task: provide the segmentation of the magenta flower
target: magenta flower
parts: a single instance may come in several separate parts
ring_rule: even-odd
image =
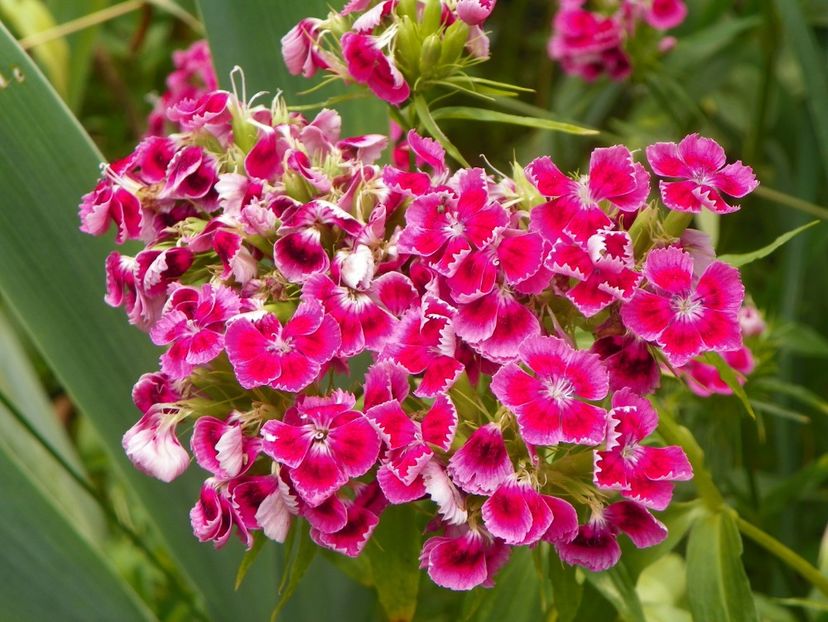
[[[553,35],[549,41],[547,50],[550,57],[560,61],[563,68],[568,74],[579,75],[590,82],[606,72],[614,80],[626,78],[631,72],[630,60],[622,46],[623,29],[618,20],[585,10],[577,3],[573,5],[564,5],[555,16],[553,24]]]
[[[721,193],[737,198],[742,198],[759,186],[752,169],[739,161],[726,165],[726,155],[721,146],[712,139],[692,134],[683,139],[679,144],[662,142],[649,146],[646,150],[647,157],[654,172],[661,177],[680,178],[684,181],[660,181],[660,189],[663,202],[670,209],[684,212],[699,213],[704,207],[720,215],[737,211],[740,206],[728,204],[722,197]]]
[[[233,480],[227,487],[238,522],[248,531],[261,529],[268,538],[282,543],[286,540],[293,516],[298,515],[298,502],[285,481],[277,475],[257,475],[253,476],[244,476]]]
[[[420,567],[426,569],[431,579],[438,585],[454,590],[469,590],[477,586],[492,587],[495,573],[508,561],[510,548],[502,542],[475,528],[455,529],[442,536],[433,537],[425,542],[420,557]]]
[[[373,364],[366,370],[363,397],[363,405],[366,410],[383,403],[392,400],[402,403],[408,395],[410,390],[409,383],[409,374],[405,368],[392,360],[386,359]]]
[[[398,106],[410,96],[410,88],[402,74],[394,63],[393,59],[385,55],[378,46],[376,38],[370,35],[348,32],[343,35],[341,39],[342,50],[349,74],[358,83],[367,85],[377,96],[393,105]]]
[[[696,359],[694,359],[676,370],[685,380],[691,391],[701,397],[707,397],[713,394],[732,395],[733,391],[721,377],[720,373],[714,366]],[[739,349],[722,353],[722,357],[729,366],[737,372],[737,379],[740,384],[744,384],[747,376],[754,370],[756,363],[750,350],[747,346],[743,346]]]
[[[241,316],[229,325],[225,339],[228,356],[240,384],[247,389],[266,385],[284,391],[297,392],[305,388],[317,378],[323,366],[338,352],[341,342],[339,326],[331,316],[326,314],[319,303],[314,301],[304,301],[299,306],[291,319],[283,326],[273,314],[266,314],[256,321]]]
[[[672,495],[674,481],[684,481],[692,478],[692,469],[683,450],[678,446],[660,447],[642,446],[641,442],[656,430],[659,418],[648,401],[625,389],[614,394],[608,420],[606,448],[595,453],[594,481],[597,486],[620,491],[621,495],[652,509],[663,510],[669,505]]]
[[[518,349],[519,361],[505,364],[492,378],[491,389],[498,399],[516,414],[522,437],[528,443],[539,445],[553,445],[563,442],[596,445],[604,439],[607,412],[585,400],[602,400],[608,392],[608,375],[597,354],[575,350],[558,337],[533,337],[523,342]],[[528,373],[521,368],[518,362],[526,366],[534,375]]]
[[[281,49],[283,58],[289,72],[293,75],[302,75],[306,78],[312,77],[318,69],[325,69],[330,65],[325,59],[324,52],[319,49],[317,40],[321,20],[314,18],[305,18],[298,23],[286,34],[281,38]]]
[[[103,179],[94,190],[83,197],[79,209],[79,215],[81,222],[80,230],[91,235],[99,236],[105,233],[112,222],[116,229],[115,241],[119,244],[131,239],[137,239],[141,238],[144,219],[142,207],[138,198],[122,187],[113,185],[109,179]]]
[[[506,448],[500,428],[494,423],[488,423],[475,431],[460,449],[455,452],[450,459],[447,470],[453,482],[468,494],[491,495],[505,479],[515,472]]]
[[[457,15],[464,23],[474,26],[479,25],[486,21],[492,12],[496,4],[496,0],[458,0],[456,8]]]
[[[263,451],[276,461],[288,467],[291,480],[302,500],[312,506],[319,505],[350,479],[365,474],[376,462],[380,447],[380,439],[368,420],[361,414],[353,410],[355,401],[353,395],[338,390],[326,397],[305,397],[292,409],[287,412],[283,421],[271,420],[264,425],[261,432],[264,441],[262,447]]]
[[[226,481],[243,474],[251,467],[259,451],[260,439],[244,435],[238,413],[234,413],[225,421],[209,416],[200,417],[195,424],[191,441],[191,448],[198,464],[204,469],[210,471],[219,481]]]
[[[190,512],[190,519],[194,534],[202,542],[212,541],[216,549],[223,547],[229,539],[232,533],[233,525],[237,526],[239,536],[249,549],[252,544],[252,538],[242,522],[240,522],[225,488],[220,486],[211,478],[205,481],[198,500]]]
[[[358,557],[367,543],[379,522],[379,516],[387,503],[375,482],[367,485],[360,485],[354,499],[347,501],[342,504],[345,510],[345,523],[339,530],[329,532],[313,527],[310,534],[312,539],[320,545],[350,557]]]
[[[181,419],[179,410],[171,408],[159,403],[151,406],[136,424],[125,433],[122,440],[123,449],[133,464],[141,471],[164,482],[169,482],[181,475],[187,468],[190,458],[186,451],[181,445],[175,434],[175,427]]]
[[[634,212],[644,204],[650,191],[649,175],[641,164],[634,162],[631,152],[625,146],[617,145],[612,147],[595,149],[590,159],[589,172],[576,181],[565,176],[547,156],[537,158],[524,169],[527,177],[544,197],[551,197],[551,201],[534,207],[531,212],[532,228],[553,244],[565,235],[585,243],[594,233],[611,226],[611,221],[599,205],[603,201],[624,212]]]
[[[650,352],[646,342],[642,341],[631,335],[612,335],[596,339],[590,350],[599,355],[607,369],[609,376],[609,390],[615,392],[627,387],[638,395],[646,395],[655,390],[660,384],[661,371],[657,362]]]
[[[695,285],[693,277],[693,262],[689,254],[675,247],[651,250],[646,260],[643,272],[651,290],[639,289],[631,301],[622,306],[621,313],[625,325],[640,338],[658,343],[673,366],[680,366],[704,351],[726,351],[738,349],[742,344],[737,315],[744,298],[744,289],[737,269],[719,261],[709,264]]]
[[[159,195],[163,199],[197,199],[204,198],[212,189],[218,178],[216,163],[212,157],[199,146],[188,146],[177,152],[168,165],[166,181]]]
[[[561,542],[554,544],[559,556],[566,563],[582,566],[593,572],[599,572],[614,566],[620,558],[622,552],[616,538],[620,532],[626,534],[637,548],[645,548],[657,545],[667,537],[667,528],[642,506],[631,501],[621,501],[612,504],[601,510],[595,512],[589,522],[580,526],[577,537],[569,543]]]
[[[541,540],[553,522],[554,517],[551,509],[532,485],[513,476],[501,484],[482,506],[482,516],[487,530],[493,535],[512,545],[531,545]]]
[[[657,29],[664,30],[675,28],[683,22],[687,15],[687,8],[684,0],[651,0],[646,7],[644,18],[650,26]]]
[[[161,356],[162,371],[174,379],[182,378],[190,374],[194,366],[208,363],[219,355],[224,347],[224,330],[226,321],[239,312],[240,300],[234,291],[224,286],[214,286],[206,283],[199,289],[188,287],[181,287],[173,292],[166,305],[162,316],[150,331],[150,337],[156,345],[172,344],[169,350]]]

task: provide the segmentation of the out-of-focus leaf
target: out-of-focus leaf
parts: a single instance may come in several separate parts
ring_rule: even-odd
[[[155,619],[127,584],[117,576],[107,561],[67,521],[62,511],[52,504],[37,482],[25,475],[18,462],[7,454],[4,447],[0,444],[0,471],[3,481],[3,500],[0,504],[0,541],[3,547],[3,562],[0,566],[0,600],[3,619],[19,622],[38,622],[57,617],[62,621],[86,622],[91,619],[127,621]]]
[[[298,531],[295,536],[298,541],[296,554],[286,564],[278,602],[271,615],[271,622],[275,621],[298,587],[300,581],[310,566],[318,550],[317,545],[310,539],[308,523],[303,522],[294,522],[293,529]]]
[[[680,602],[686,592],[686,565],[684,559],[676,553],[670,553],[659,559],[645,569],[641,574],[636,582],[636,590],[643,605],[674,605]]]
[[[786,396],[793,398],[803,404],[812,407],[824,415],[828,415],[828,401],[826,401],[814,392],[804,387],[790,383],[777,378],[763,378],[757,382],[756,386],[763,388],[775,393],[780,393]]]
[[[380,522],[364,552],[371,566],[374,585],[378,595],[379,601],[389,620],[396,622],[404,622],[412,620],[416,609],[420,575],[418,559],[421,547],[421,540],[417,526],[415,512],[412,507],[393,506],[384,511]]]
[[[431,111],[434,120],[447,119],[465,120],[516,125],[538,129],[554,131],[577,135],[597,135],[597,131],[579,126],[574,124],[557,121],[545,118],[509,114],[493,110],[471,107],[453,106],[438,108]]]
[[[309,79],[289,74],[282,59],[280,40],[300,19],[307,17],[325,18],[332,4],[323,0],[305,0],[301,2],[265,0],[245,0],[241,2],[228,2],[224,0],[198,0],[218,77],[223,88],[230,88],[229,73],[237,64],[244,70],[248,97],[259,91],[268,91],[274,96],[280,89],[290,105],[300,105],[347,93],[347,88],[339,82],[310,95],[313,99],[304,99],[297,95],[316,84],[321,78]],[[343,118],[343,131],[355,134],[372,133],[388,133],[388,124],[384,104],[375,97],[366,100],[343,102],[336,106]]]
[[[491,589],[477,588],[466,596],[464,604],[464,619],[476,622],[535,622],[541,618],[540,582],[529,550],[523,546],[513,549],[509,563],[496,576],[495,587]]]
[[[752,252],[743,254],[729,254],[721,255],[719,259],[736,267],[740,267],[767,256],[805,230],[819,223],[819,220],[815,220],[779,236],[771,243],[764,247]]]
[[[736,524],[728,512],[717,512],[696,521],[690,533],[687,551],[687,567],[688,597],[690,608],[695,620],[715,620],[719,622],[759,622],[748,579],[741,561],[742,543]]]
[[[737,373],[724,359],[719,353],[713,352],[708,352],[703,356],[704,362],[714,366],[718,372],[720,377],[742,403],[749,415],[756,420],[756,415],[752,405],[742,385],[739,381],[739,377]]]
[[[614,567],[599,573],[586,572],[586,580],[590,582],[613,606],[616,610],[620,619],[626,622],[645,622],[642,606],[635,588],[634,582],[626,568],[622,560]]]
[[[761,18],[755,14],[737,19],[725,20],[682,37],[665,62],[673,75],[680,75],[682,71],[700,65],[736,40],[738,36],[761,24]]]
[[[252,565],[262,551],[262,548],[266,541],[266,538],[262,532],[255,532],[253,545],[244,555],[238,569],[235,581],[235,589],[239,589]]]
[[[552,547],[550,547],[548,561],[549,565],[548,572],[550,582],[552,586],[554,607],[557,612],[557,622],[572,622],[575,618],[579,609],[583,592],[583,586],[577,579],[577,567],[566,564],[561,561]]]
[[[808,326],[797,324],[787,324],[774,333],[779,340],[779,347],[784,350],[788,350],[801,355],[822,358],[828,358],[828,339],[812,328]]]
[[[83,235],[78,231],[77,204],[81,195],[95,186],[101,156],[26,54],[16,45],[6,29],[0,26],[0,68],[18,67],[19,77],[0,90],[0,182],[3,188],[0,205],[0,292],[81,412],[90,418],[121,472],[139,496],[170,553],[206,600],[211,616],[217,620],[235,619],[242,608],[253,618],[264,619],[272,604],[262,594],[273,594],[275,577],[272,567],[250,576],[238,594],[233,593],[233,579],[241,557],[238,544],[233,543],[220,552],[199,543],[192,535],[187,513],[198,495],[199,474],[194,470],[170,486],[157,482],[133,469],[121,449],[121,436],[139,417],[130,401],[131,385],[143,372],[157,368],[157,351],[139,331],[128,325],[120,312],[106,308],[102,300],[104,288],[104,261],[112,242]]]
[[[824,454],[816,461],[804,467],[795,473],[787,476],[765,494],[762,501],[761,510],[763,517],[769,517],[789,510],[798,500],[802,500],[811,492],[819,489],[828,478],[828,454]]]
[[[55,20],[48,8],[41,0],[0,0],[0,13],[21,38],[53,28],[56,24]],[[62,96],[66,96],[68,90],[69,68],[69,47],[65,39],[59,38],[37,46],[33,51],[35,58],[45,71],[54,87]]]

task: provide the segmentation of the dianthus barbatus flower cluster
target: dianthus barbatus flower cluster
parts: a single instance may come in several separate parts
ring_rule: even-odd
[[[340,138],[340,116],[327,108],[311,120],[289,111],[278,97],[268,109],[215,89],[193,102],[183,133],[145,138],[131,155],[111,166],[80,206],[81,229],[98,236],[114,225],[116,243],[139,239],[146,247],[133,257],[114,252],[106,260],[107,303],[118,306],[164,350],[158,371],[143,375],[134,387],[133,400],[143,415],[122,441],[136,467],[167,482],[186,470],[191,457],[176,435],[186,420],[194,459],[208,474],[190,516],[196,537],[223,547],[234,531],[248,547],[256,530],[281,543],[295,520],[308,521],[314,542],[351,557],[360,554],[389,504],[415,504],[434,513],[419,560],[435,583],[457,590],[490,585],[513,547],[550,542],[565,562],[600,571],[619,561],[621,533],[641,548],[659,543],[668,532],[652,513],[668,507],[675,482],[691,478],[691,468],[681,448],[658,446],[656,411],[645,396],[659,384],[659,365],[684,365],[703,352],[735,352],[742,346],[738,318],[744,295],[737,270],[711,258],[699,269],[696,251],[652,221],[638,257],[626,226],[638,217],[651,192],[650,175],[625,146],[594,149],[585,175],[565,176],[547,156],[537,159],[510,178],[473,168],[450,171],[441,145],[412,131],[407,132],[414,169],[377,165],[387,138],[377,135]],[[733,211],[720,193],[741,198],[756,186],[751,170],[739,163],[726,165],[720,148],[711,140],[692,135],[679,144],[659,143],[646,151],[654,172],[674,179],[661,184],[665,204],[674,209]]]
[[[590,2],[586,0],[561,0],[560,7],[553,20],[553,31],[548,46],[549,57],[560,62],[564,71],[591,81],[605,74],[614,80],[623,80],[631,74],[633,67],[633,56],[650,56],[668,51],[675,45],[675,38],[661,36],[662,32],[676,27],[683,22],[688,12],[684,0],[610,0],[606,2]],[[594,10],[586,9],[587,5],[596,5]]]

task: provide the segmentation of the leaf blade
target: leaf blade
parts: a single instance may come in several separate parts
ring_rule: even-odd
[[[750,263],[756,260],[761,259],[767,256],[801,233],[813,226],[819,224],[820,220],[815,220],[783,234],[779,236],[771,243],[753,252],[742,254],[729,254],[721,255],[718,259],[736,267],[741,267]]]
[[[598,131],[570,123],[543,118],[511,114],[493,110],[473,107],[456,106],[438,108],[432,111],[432,116],[435,120],[446,119],[465,120],[509,124],[544,130],[561,132],[569,134],[586,136],[597,135]]]

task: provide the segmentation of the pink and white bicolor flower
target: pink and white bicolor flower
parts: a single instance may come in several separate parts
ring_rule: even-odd
[[[286,413],[283,421],[270,420],[262,427],[263,451],[276,461],[288,467],[291,480],[297,492],[304,502],[312,506],[319,505],[334,493],[351,478],[365,474],[376,462],[380,447],[380,438],[367,419],[360,413],[353,410],[355,400],[352,394],[338,390],[326,397],[306,397]]]
[[[225,486],[212,478],[204,482],[197,502],[190,512],[190,520],[193,531],[200,542],[212,541],[216,549],[223,547],[228,541],[232,533],[233,525],[237,526],[238,535],[249,549],[252,544],[252,539],[243,522],[239,520]]]
[[[298,515],[298,502],[287,484],[277,473],[270,475],[243,476],[230,482],[228,489],[232,503],[239,521],[248,530],[261,529],[268,538],[281,543],[285,542],[293,516]]]
[[[660,192],[665,205],[675,211],[699,213],[704,207],[720,215],[737,211],[740,206],[727,203],[720,193],[741,199],[759,186],[752,169],[738,161],[727,165],[725,151],[716,141],[694,133],[686,137],[679,143],[662,142],[647,147],[646,154],[651,166],[656,174],[663,177],[683,179],[680,181],[660,181]]]
[[[449,475],[454,483],[467,493],[481,495],[491,495],[506,478],[515,473],[500,428],[496,423],[491,422],[475,430],[460,449],[455,452],[450,459],[447,469]]]
[[[626,388],[613,394],[612,409],[609,414],[606,446],[604,450],[595,452],[594,482],[598,487],[616,490],[623,496],[655,510],[664,510],[669,504],[673,494],[673,481],[684,481],[692,478],[692,468],[683,450],[679,446],[657,447],[641,445],[642,441],[656,429],[659,417],[649,401],[636,395]]]
[[[561,542],[554,544],[560,559],[569,564],[582,566],[593,572],[599,572],[614,566],[620,558],[622,552],[616,538],[620,532],[626,534],[637,548],[645,548],[657,545],[665,539],[668,533],[666,527],[641,505],[631,501],[620,501],[603,508],[595,509],[590,520],[579,528],[577,537],[569,543]]]
[[[602,400],[608,392],[608,373],[596,354],[574,349],[561,339],[554,337],[532,337],[523,342],[518,349],[519,361],[507,363],[492,378],[491,389],[500,401],[516,414],[521,434],[527,443],[541,445],[554,445],[561,442],[596,445],[605,439],[606,411],[586,400]],[[519,364],[525,365],[534,375],[523,370]]]
[[[477,586],[492,587],[494,583],[494,575],[508,560],[510,548],[501,541],[493,537],[481,529],[472,527],[449,528],[446,535],[433,537],[425,542],[420,557],[420,567],[427,570],[430,578],[438,585],[457,591],[470,590]]]
[[[233,412],[226,421],[209,416],[200,417],[195,423],[191,440],[191,448],[197,463],[204,469],[210,471],[219,481],[227,481],[245,473],[252,465],[259,451],[260,439],[256,437],[251,437],[244,434],[239,413]]]
[[[351,557],[359,557],[379,522],[379,516],[387,504],[375,481],[366,485],[359,485],[354,499],[339,503],[344,510],[344,523],[339,529],[332,531],[312,527],[310,534],[312,539],[319,545]]]
[[[464,22],[472,26],[477,26],[486,21],[494,9],[497,0],[458,0],[456,7],[457,16]]]
[[[738,313],[744,299],[744,289],[737,269],[719,261],[711,263],[695,284],[693,276],[693,262],[690,254],[674,247],[651,250],[645,262],[643,273],[649,283],[649,290],[640,288],[629,302],[622,306],[621,315],[625,325],[640,338],[658,343],[673,366],[680,366],[704,351],[728,351],[738,349],[742,344]]]
[[[291,319],[283,326],[275,316],[268,313],[256,319],[240,316],[229,324],[225,340],[227,353],[240,384],[248,389],[266,385],[284,391],[297,392],[305,388],[317,378],[324,364],[331,360],[340,349],[341,337],[339,326],[331,316],[325,313],[321,305],[314,300],[306,300],[299,305]]]
[[[133,464],[141,471],[164,482],[169,482],[181,475],[187,468],[190,458],[175,434],[175,428],[185,415],[177,408],[160,403],[151,405],[142,418],[124,434],[122,441],[123,449]]]

